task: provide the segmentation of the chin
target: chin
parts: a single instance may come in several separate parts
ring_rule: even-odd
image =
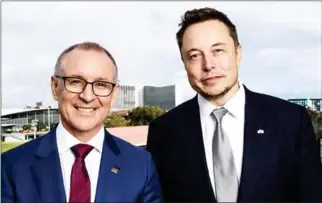
[[[72,123],[74,123],[73,126],[77,131],[84,132],[92,130],[98,126],[100,125],[96,123],[98,122],[93,122],[93,119],[92,121],[84,120],[82,121],[77,121]]]
[[[211,98],[218,98],[222,97],[228,93],[231,88],[227,87],[224,87],[220,88],[205,88],[201,89],[200,95],[201,93],[204,97]]]

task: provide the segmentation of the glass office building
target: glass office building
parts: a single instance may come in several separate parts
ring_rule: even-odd
[[[158,87],[150,86],[144,86],[143,89],[143,97],[144,105],[159,106],[163,109],[168,110],[169,110],[175,107],[176,103],[175,102],[175,85],[171,85],[171,86]]]
[[[121,84],[120,89],[115,102],[112,107],[114,109],[132,109],[136,107],[136,90],[135,86],[127,85],[122,85]]]
[[[15,127],[13,128],[21,128],[25,125],[32,124],[33,120],[36,120],[43,123],[48,127],[53,124],[55,124],[59,122],[59,114],[58,109],[50,108],[31,108],[29,109],[24,109],[19,111],[13,112],[15,111],[8,112],[4,112],[1,117],[1,125],[11,125]]]
[[[322,113],[322,99],[320,98],[316,98],[306,99],[301,98],[297,99],[291,99],[287,100],[289,101],[296,104],[303,106],[308,107],[315,111],[321,111]]]

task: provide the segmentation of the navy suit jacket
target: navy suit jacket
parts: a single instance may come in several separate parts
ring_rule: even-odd
[[[304,107],[267,95],[252,92],[245,87],[246,100],[245,111],[244,141],[242,167],[238,197],[238,201],[263,201],[304,201],[308,202],[313,201],[322,202],[322,168],[319,151],[311,121]],[[151,152],[156,164],[163,193],[164,200],[170,202],[174,201],[181,202],[199,202],[203,201],[208,202],[216,201],[210,180],[205,155],[197,96],[170,111],[152,122],[149,127],[147,150]],[[264,129],[264,134],[257,134],[258,129]]]
[[[56,127],[47,134],[2,154],[1,159],[1,202],[67,202],[66,199],[59,157],[56,140]],[[145,149],[136,147],[110,134],[105,129],[105,138],[103,148],[96,193],[95,202],[161,202],[161,191],[153,161],[151,156]],[[118,168],[118,173],[112,172],[112,168]]]

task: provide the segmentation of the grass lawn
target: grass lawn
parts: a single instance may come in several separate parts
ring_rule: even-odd
[[[13,142],[5,143],[7,142],[2,142],[1,145],[1,153],[9,150],[24,143],[25,142]]]

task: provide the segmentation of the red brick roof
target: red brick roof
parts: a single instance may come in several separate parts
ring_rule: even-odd
[[[148,125],[144,125],[146,126],[137,126],[123,127],[107,128],[107,131],[113,135],[131,143],[134,145],[139,146],[146,145],[147,139],[148,129]]]

